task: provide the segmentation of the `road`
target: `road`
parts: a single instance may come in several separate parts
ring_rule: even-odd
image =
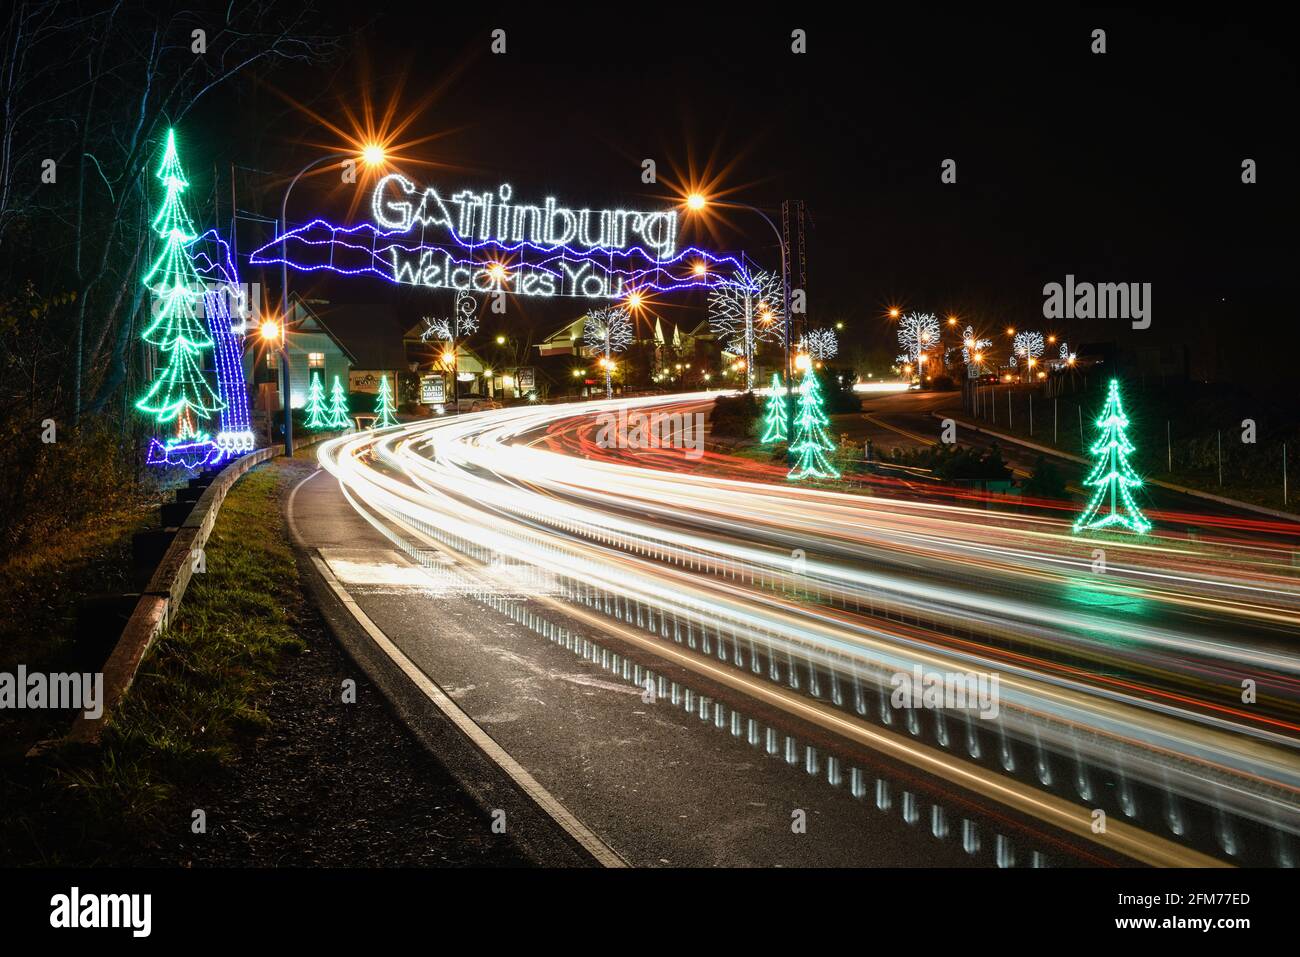
[[[602,449],[592,413],[624,409],[689,412],[709,403],[709,395],[500,410],[339,439],[320,449],[328,473],[302,486],[291,517],[378,626],[568,809],[634,864],[793,864],[1294,863],[1297,829],[1297,664],[1293,643],[1300,587],[1284,546],[1106,537],[1107,568],[1098,572],[1092,542],[1071,537],[1059,517],[774,484],[770,467],[748,462],[731,478],[716,455],[695,459],[677,449]],[[902,675],[997,678],[996,707],[900,707],[893,695]],[[1242,681],[1254,682],[1256,701],[1242,702]]]

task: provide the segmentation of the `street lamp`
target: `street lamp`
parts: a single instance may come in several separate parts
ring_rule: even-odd
[[[259,335],[268,348],[276,348],[280,357],[281,375],[281,388],[284,398],[285,426],[285,441],[286,455],[292,455],[292,435],[291,410],[289,400],[290,376],[286,337],[287,327],[283,327],[273,319],[261,321],[259,328]],[[268,421],[268,434],[271,430],[271,412],[268,401],[267,415]],[[273,436],[268,435],[268,443]]]
[[[736,202],[726,204],[747,210],[760,216],[770,227],[777,240],[781,258],[784,325],[783,332],[783,343],[785,358],[785,377],[786,397],[785,410],[787,418],[787,435],[794,435],[794,405],[792,399],[792,360],[790,344],[790,328],[791,324],[790,305],[790,291],[788,252],[783,234],[768,215],[760,209],[750,204]],[[698,192],[691,192],[686,199],[687,210],[702,211],[707,204],[706,196]],[[793,456],[787,447],[787,461],[793,461]]]
[[[281,303],[281,318],[287,327],[289,321],[287,269],[287,204],[293,188],[303,175],[323,163],[340,159],[340,154],[332,153],[317,158],[302,168],[293,178],[286,189],[282,200],[281,223],[281,264],[282,268]],[[287,347],[281,350],[283,367],[285,424],[285,456],[293,456],[293,439],[290,395],[289,391],[290,379]],[[384,163],[386,154],[382,145],[371,143],[362,147],[361,160],[367,167],[374,167]]]

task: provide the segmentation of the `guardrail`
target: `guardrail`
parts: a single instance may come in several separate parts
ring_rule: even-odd
[[[222,469],[203,492],[178,527],[176,533],[136,604],[118,640],[103,667],[104,684],[102,713],[97,719],[78,716],[64,741],[93,744],[97,743],[115,707],[131,686],[143,659],[156,638],[176,617],[194,571],[197,555],[207,542],[227,493],[237,480],[257,465],[284,454],[283,444],[277,444],[245,454]],[[299,449],[343,433],[330,432],[311,436],[296,445]]]

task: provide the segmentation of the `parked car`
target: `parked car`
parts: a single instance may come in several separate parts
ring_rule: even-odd
[[[503,408],[502,404],[493,398],[478,394],[461,394],[457,400],[459,411],[463,413],[470,413]],[[436,415],[443,415],[454,412],[458,406],[449,401],[448,402],[435,404],[431,407]]]

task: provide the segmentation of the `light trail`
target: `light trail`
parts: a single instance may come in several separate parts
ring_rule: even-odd
[[[1064,518],[995,512],[965,504],[901,500],[737,479],[654,449],[646,458],[681,471],[629,464],[630,453],[598,449],[590,439],[592,413],[653,406],[698,407],[709,395],[496,410],[333,440],[318,455],[363,514],[472,557],[482,568],[486,588],[508,589],[526,567],[539,596],[630,640],[730,677],[729,685],[853,741],[898,756],[902,753],[875,721],[903,720],[886,705],[894,676],[911,672],[990,674],[1000,680],[1000,715],[974,723],[969,711],[946,719],[965,723],[967,747],[985,766],[903,737],[908,761],[968,790],[1150,864],[1188,862],[1201,851],[1179,845],[1193,807],[1213,818],[1218,855],[1231,861],[1243,854],[1233,821],[1273,834],[1275,862],[1291,862],[1299,827],[1300,660],[1293,651],[1300,587],[1287,543],[1106,539],[1107,570],[1092,573],[1094,541],[1073,537]],[[1118,781],[1117,803],[1137,833],[1092,835],[1087,810],[1099,800],[1085,769]],[[1132,792],[1138,784],[1166,797],[1164,837],[1140,830]],[[1078,768],[1074,804],[1047,792],[1052,776],[1040,770],[1063,755]],[[1031,749],[1043,780],[1027,784],[1024,767],[989,767],[988,752],[1000,751],[1007,766],[1018,747]],[[684,649],[682,631],[712,635],[727,664]],[[817,701],[808,686],[823,680],[852,686],[852,703]],[[1243,680],[1255,681],[1259,700],[1246,705],[1240,693]],[[638,623],[646,610],[652,628],[629,626],[634,605]],[[920,733],[914,710],[905,720]]]

